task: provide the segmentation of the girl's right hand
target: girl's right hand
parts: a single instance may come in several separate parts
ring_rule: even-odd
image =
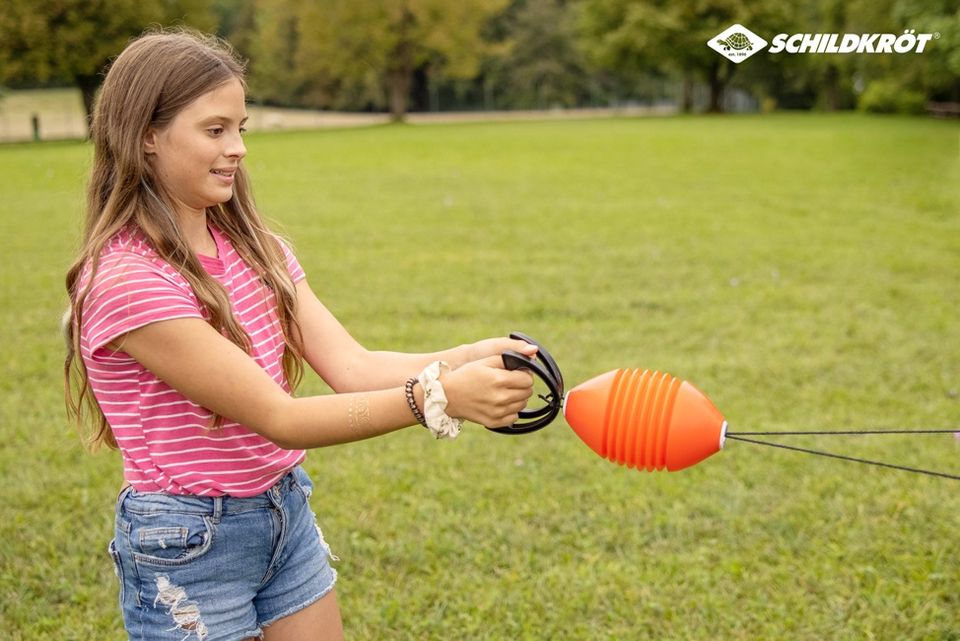
[[[464,419],[490,428],[511,425],[519,419],[519,413],[526,405],[533,393],[534,385],[533,374],[527,370],[505,370],[500,354],[468,363],[442,376],[440,380],[448,401],[446,412],[451,417]]]

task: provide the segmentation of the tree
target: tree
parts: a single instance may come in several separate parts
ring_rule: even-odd
[[[815,13],[807,19],[808,30],[817,25],[822,25],[820,31],[848,33],[891,33],[897,35],[909,29],[918,33],[935,33],[939,37],[927,43],[922,53],[875,55],[863,54],[803,56],[803,68],[797,72],[819,95],[818,105],[827,108],[848,108],[854,105],[871,109],[921,113],[928,99],[960,101],[960,13],[954,0],[816,0],[810,4]]]
[[[960,102],[960,7],[955,0],[895,0],[891,13],[894,22],[903,28],[916,29],[918,33],[932,33],[940,35],[937,39],[929,43],[922,55],[909,57],[903,61],[901,74],[904,84],[921,91],[930,98]]]
[[[53,81],[71,83],[80,88],[88,118],[92,113],[94,95],[102,80],[102,71],[111,58],[119,54],[128,41],[152,25],[180,22],[202,30],[212,30],[214,22],[206,3],[201,0],[4,0],[0,15],[0,81],[7,83],[45,83]]]
[[[771,98],[768,104],[793,109],[821,108],[830,111],[852,108],[855,103],[854,80],[856,61],[855,56],[843,54],[825,54],[795,55],[781,54],[755,56],[746,64],[739,65],[736,81],[738,85],[749,86],[753,93]],[[858,28],[849,28],[851,14],[857,11],[856,4],[862,0],[807,0],[801,3],[784,5],[785,11],[768,30],[759,33],[769,40],[777,33],[832,33],[859,32]],[[866,0],[871,2],[884,0]]]
[[[573,13],[567,0],[515,0],[498,21],[500,49],[483,64],[485,86],[497,86],[499,95],[498,103],[514,108],[540,108],[556,106],[577,106],[590,92],[590,80],[582,55],[576,47]]]
[[[294,57],[298,44],[299,30],[298,3],[293,0],[258,0],[255,5],[253,21],[255,34],[250,40],[250,92],[265,102],[286,105],[297,104],[299,96],[299,80],[296,76]]]
[[[709,112],[722,111],[722,100],[724,91],[737,69],[737,65],[711,51],[706,45],[708,40],[736,22],[760,32],[771,31],[772,25],[783,24],[787,4],[769,0],[673,0],[584,0],[581,6],[580,24],[581,44],[588,57],[597,68],[639,72],[662,71],[679,75],[684,81],[683,111],[689,111],[692,105],[692,87],[694,79],[699,78],[707,82],[710,89]]]
[[[373,76],[385,85],[391,114],[395,120],[402,120],[407,110],[411,84],[415,71],[426,67],[431,75],[443,75],[450,78],[471,78],[477,74],[479,63],[492,46],[481,37],[486,22],[506,6],[507,0],[366,0],[325,0],[317,3],[306,3],[298,9],[297,47],[294,57],[295,66],[301,75],[349,84],[368,83]]]

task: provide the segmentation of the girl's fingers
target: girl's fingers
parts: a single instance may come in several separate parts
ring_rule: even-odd
[[[529,396],[524,396],[515,401],[503,405],[501,410],[506,418],[512,419],[505,424],[511,424],[516,422],[519,418],[519,413],[527,407],[529,400]]]
[[[504,371],[498,382],[505,387],[513,389],[521,389],[526,387],[532,388],[534,379],[531,371],[524,369]],[[479,364],[494,369],[505,370],[501,355],[496,355],[476,362]]]
[[[460,417],[490,426],[500,426],[515,423],[519,418],[519,412],[525,408],[534,391],[534,374],[528,370],[523,369],[511,371],[504,370],[501,356],[498,354],[469,364],[445,375],[444,383],[448,386],[448,407]]]
[[[507,415],[491,420],[487,425],[493,428],[503,427],[511,425],[515,423],[519,420],[519,413],[515,413]]]
[[[521,341],[515,339],[511,341],[509,349],[511,349],[532,358],[538,352],[537,346]]]
[[[534,374],[528,370],[521,369],[510,372],[508,376],[504,378],[504,386],[510,389],[522,390],[525,389],[532,391],[534,383]]]
[[[523,400],[513,404],[507,408],[511,413],[515,414],[519,414],[519,412],[525,408],[527,404],[527,399],[523,399]]]

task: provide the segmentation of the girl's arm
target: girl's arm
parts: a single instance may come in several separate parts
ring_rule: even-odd
[[[172,387],[194,402],[265,437],[286,449],[304,449],[360,440],[387,433],[414,423],[402,386],[369,392],[295,398],[290,396],[248,355],[201,319],[184,318],[157,322],[129,332],[116,341],[115,348],[124,351]],[[498,355],[469,363],[441,377],[448,399],[447,414],[492,427],[514,423],[532,393],[533,379],[529,371],[505,371]],[[422,391],[416,386],[418,406],[423,407]]]
[[[432,361],[444,360],[454,369],[470,362],[501,354],[509,348],[533,357],[537,348],[522,341],[505,338],[492,338],[434,353],[416,354],[382,351],[368,351],[355,340],[315,295],[305,279],[297,283],[297,317],[303,337],[304,358],[323,380],[336,392],[351,392],[382,389],[402,386],[407,379],[416,375]]]

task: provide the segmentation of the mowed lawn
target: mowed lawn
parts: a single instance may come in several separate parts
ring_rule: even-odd
[[[689,380],[711,397],[736,430],[960,427],[960,140],[957,122],[877,117],[784,114],[774,115],[372,128],[361,130],[249,135],[248,162],[261,210],[292,239],[314,289],[353,334],[370,349],[430,350],[520,329],[544,341],[560,363],[569,386],[616,367],[653,367]],[[312,504],[337,556],[341,607],[350,639],[960,639],[960,483],[737,443],[689,470],[649,473],[618,467],[594,455],[561,420],[533,436],[505,437],[472,425],[457,441],[434,442],[421,428],[310,454],[306,465],[317,485]],[[63,413],[60,317],[64,307],[63,277],[77,243],[90,148],[81,142],[0,147],[1,423],[0,629],[6,639],[122,639],[116,581],[107,552],[121,465],[116,452],[87,453]],[[943,436],[795,437],[791,443],[960,474],[960,440]],[[326,391],[315,377],[299,393]]]

